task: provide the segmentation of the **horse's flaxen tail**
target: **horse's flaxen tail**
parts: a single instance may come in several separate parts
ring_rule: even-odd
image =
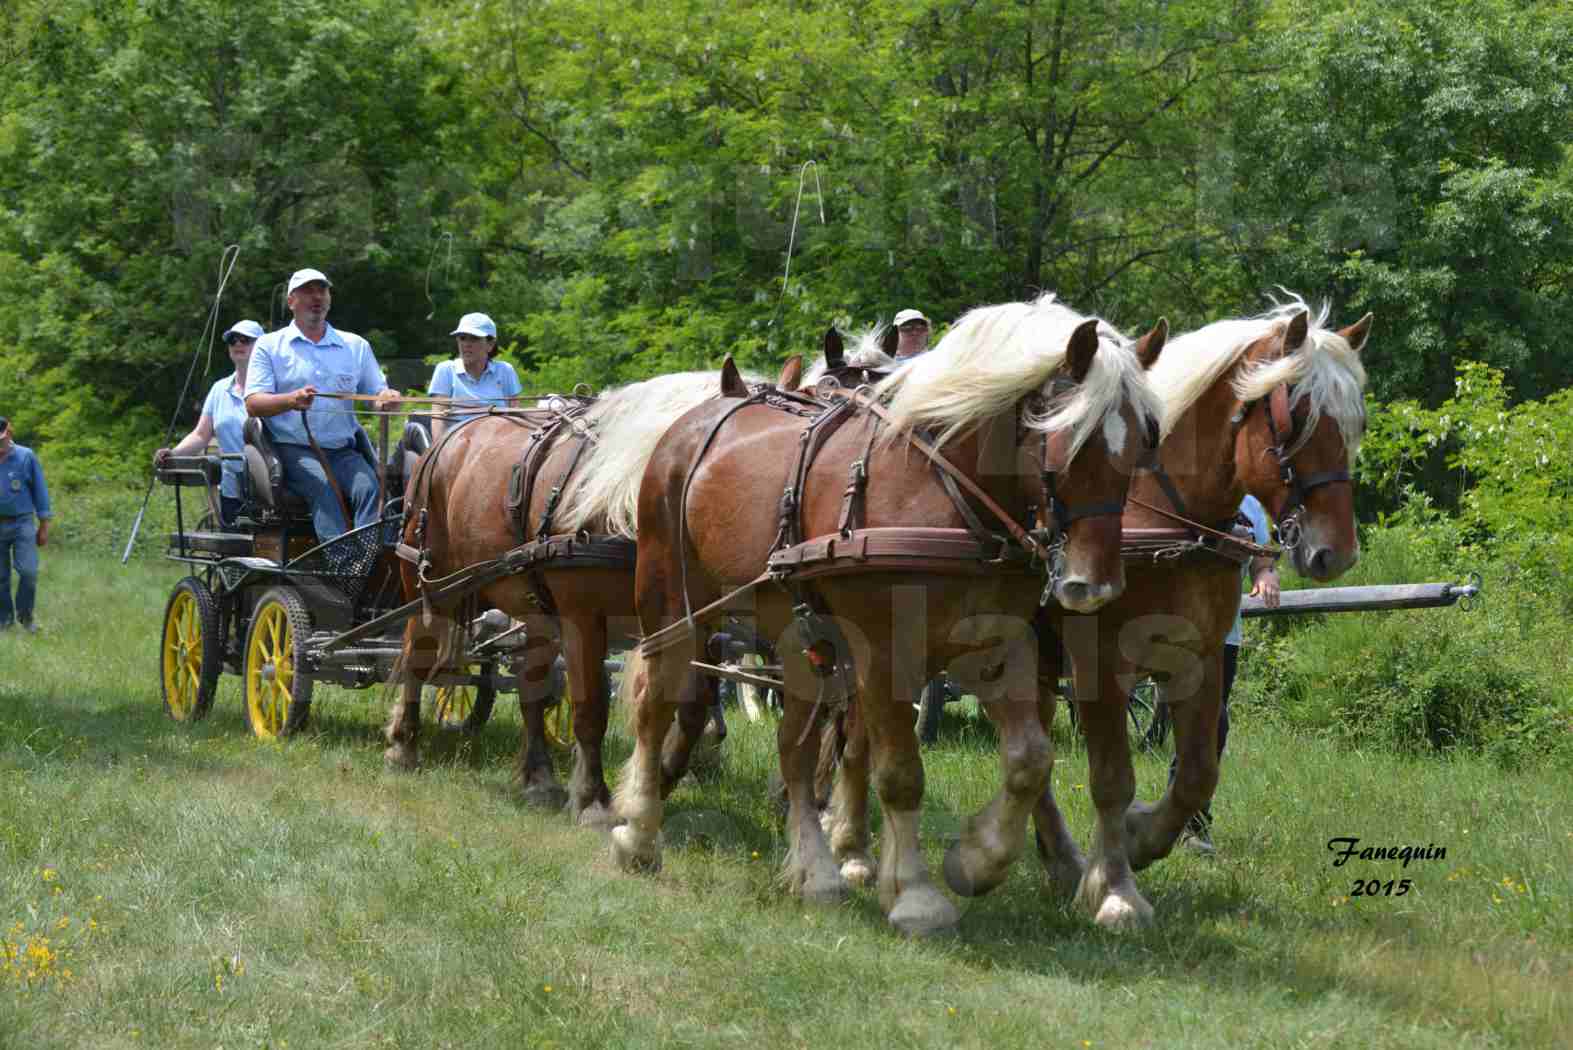
[[[814,799],[816,807],[822,811],[828,806],[834,787],[836,774],[847,744],[846,728],[847,712],[829,719],[821,731],[819,753],[814,776]]]
[[[644,681],[647,676],[647,661],[636,646],[627,652],[623,660],[622,672],[615,699],[622,710],[627,733],[631,737],[636,736],[636,705],[643,690]]]

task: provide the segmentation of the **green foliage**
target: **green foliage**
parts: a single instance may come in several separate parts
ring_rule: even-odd
[[[1246,663],[1236,694],[1242,706],[1352,744],[1415,753],[1460,750],[1485,751],[1505,766],[1550,760],[1573,765],[1573,699],[1565,690],[1573,665],[1562,636],[1567,614],[1554,591],[1503,561],[1482,561],[1483,553],[1464,542],[1464,530],[1450,519],[1425,511],[1404,515],[1404,522],[1366,531],[1361,561],[1341,584],[1463,580],[1469,572],[1480,571],[1485,587],[1474,607],[1272,618],[1247,623]]]
[[[240,245],[240,261],[228,285],[219,328],[244,315],[276,327],[282,310],[278,282],[301,264],[332,272],[340,298],[333,318],[344,327],[368,334],[388,357],[426,304],[418,292],[430,234],[423,167],[433,156],[428,134],[440,110],[423,92],[431,63],[406,5],[370,0],[347,6],[314,0],[194,0],[179,4],[125,0],[27,0],[28,27],[0,87],[0,378],[7,406],[44,438],[51,461],[96,475],[133,445],[140,465],[171,408],[217,285],[217,265],[226,244]]]
[[[1408,400],[1372,410],[1372,426],[1360,451],[1359,481],[1416,520],[1434,520],[1427,495],[1413,486],[1415,476],[1440,454],[1458,492],[1462,549],[1470,556],[1498,558],[1515,572],[1538,578],[1573,604],[1573,540],[1567,525],[1573,518],[1573,390],[1561,390],[1541,400],[1510,406],[1501,370],[1467,360],[1459,364],[1454,395],[1432,410]]]
[[[1291,1],[1277,5],[1261,58],[1277,72],[1243,83],[1231,134],[1220,149],[1231,161],[1218,206],[1256,282],[1330,296],[1340,310],[1376,312],[1379,332],[1366,354],[1374,392],[1382,401],[1409,397],[1431,405],[1445,398],[1456,360],[1478,360],[1505,370],[1519,396],[1539,397],[1573,380],[1573,368],[1559,347],[1573,317],[1566,262],[1573,254],[1573,186],[1567,163],[1568,64],[1573,57],[1573,11],[1566,4],[1509,0],[1437,3],[1427,0],[1327,5]]]

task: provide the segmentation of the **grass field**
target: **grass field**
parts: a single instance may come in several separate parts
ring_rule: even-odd
[[[1159,919],[1146,931],[1108,935],[1048,896],[1031,850],[999,892],[965,903],[958,935],[909,943],[889,930],[870,892],[835,910],[811,910],[781,896],[773,880],[785,846],[765,799],[773,735],[736,717],[719,779],[681,787],[671,801],[664,872],[651,878],[621,875],[598,835],[516,803],[508,782],[516,715],[503,709],[476,740],[428,735],[427,766],[415,776],[383,771],[380,695],[319,688],[311,732],[283,746],[258,746],[243,728],[235,679],[226,679],[210,720],[188,728],[163,718],[155,669],[160,616],[178,567],[46,551],[38,637],[0,636],[0,1047],[978,1046],[983,1047],[1472,1047],[1573,1045],[1573,781],[1566,772],[1504,772],[1480,759],[1413,760],[1350,751],[1246,717],[1235,723],[1218,799],[1217,860],[1175,855],[1139,877]],[[986,729],[966,720],[929,749],[925,831],[933,852],[994,790],[998,767]],[[1079,839],[1086,841],[1085,755],[1062,723],[1056,785]],[[1441,860],[1332,862],[1327,840],[1341,835],[1372,845],[1444,846]],[[1354,882],[1410,878],[1404,897],[1351,897]],[[1165,760],[1144,756],[1137,767],[1144,798],[1161,788]]]

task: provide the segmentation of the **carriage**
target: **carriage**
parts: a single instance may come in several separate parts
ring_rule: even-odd
[[[177,530],[169,536],[167,556],[190,570],[174,587],[165,608],[160,643],[160,677],[165,711],[177,722],[195,722],[210,712],[222,673],[241,677],[245,721],[257,738],[273,739],[293,734],[307,724],[316,682],[362,689],[391,679],[402,649],[404,624],[420,607],[403,601],[394,547],[402,523],[404,482],[431,440],[426,420],[412,418],[391,450],[386,418],[381,420],[380,453],[363,430],[358,432],[358,447],[379,469],[381,520],[318,544],[306,503],[284,486],[280,460],[260,419],[247,420],[242,453],[170,457],[156,467],[156,480],[173,488]],[[427,680],[438,724],[473,733],[487,722],[498,694],[518,689],[513,664],[520,640],[506,616],[489,610],[463,633],[470,643],[457,669],[439,672]],[[225,459],[241,461],[241,503],[233,522],[220,521],[218,491]],[[196,506],[188,507],[186,493],[200,494]]]

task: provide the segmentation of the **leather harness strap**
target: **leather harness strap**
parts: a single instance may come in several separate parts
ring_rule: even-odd
[[[1047,549],[980,487],[939,452],[928,440],[909,430],[904,435],[908,441],[985,507],[1006,529],[1014,540],[1038,559],[1047,560]],[[894,421],[888,411],[873,398],[866,395],[860,389],[851,391],[837,390],[831,392],[831,396],[851,400],[892,426]]]

